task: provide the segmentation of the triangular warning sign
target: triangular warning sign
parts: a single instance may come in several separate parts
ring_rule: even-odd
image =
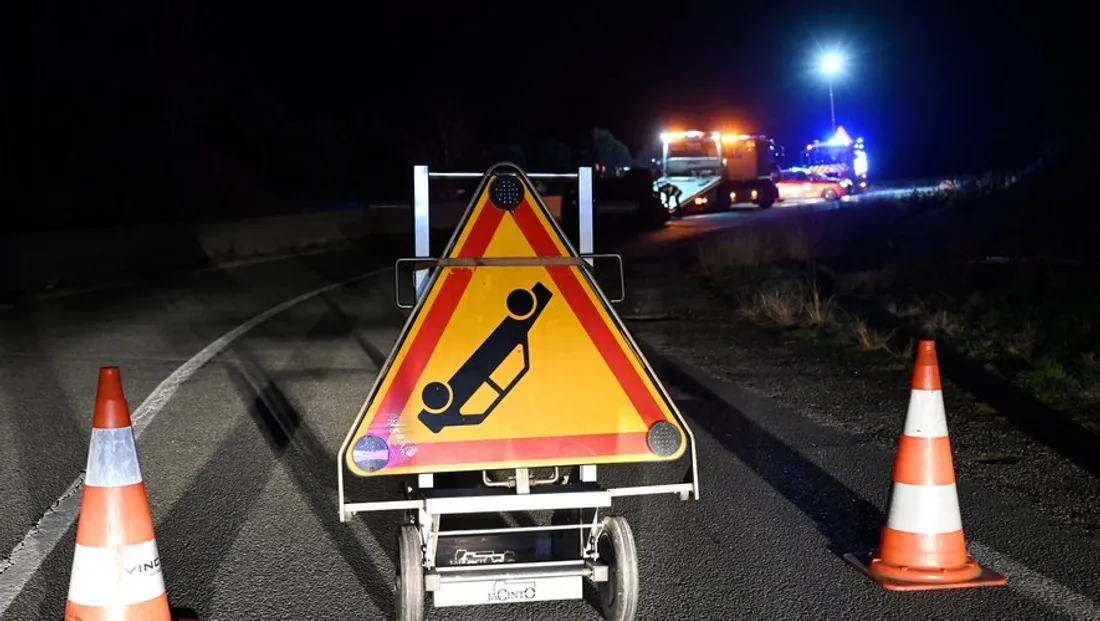
[[[364,476],[565,465],[663,461],[680,458],[688,443],[685,424],[588,271],[523,173],[511,165],[498,164],[487,173],[349,433],[345,464],[355,474]]]

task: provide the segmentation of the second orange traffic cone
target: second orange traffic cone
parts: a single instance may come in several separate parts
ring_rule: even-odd
[[[118,368],[107,367],[100,370],[88,457],[65,617],[65,621],[167,621],[191,617],[190,610],[176,617],[169,607],[145,484],[142,475],[128,406],[125,399]]]
[[[899,441],[893,472],[893,487],[886,524],[882,531],[878,550],[870,554],[847,554],[843,557],[858,570],[889,590],[906,591],[1005,585],[1007,578],[980,565],[968,554],[959,509],[951,448],[948,435],[940,376],[934,341],[920,341],[913,375],[910,401],[903,433]]]

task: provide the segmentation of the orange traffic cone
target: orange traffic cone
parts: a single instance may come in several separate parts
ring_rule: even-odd
[[[128,407],[124,395],[118,368],[109,367],[100,369],[91,436],[65,617],[66,621],[168,621],[174,618],[168,602],[147,494],[141,471]]]
[[[903,434],[899,442],[893,473],[893,490],[886,524],[881,533],[879,549],[872,554],[846,554],[843,559],[888,590],[906,591],[1005,585],[1008,578],[980,566],[967,552],[956,489],[952,455],[947,428],[940,376],[934,341],[920,341],[913,375],[911,396]]]

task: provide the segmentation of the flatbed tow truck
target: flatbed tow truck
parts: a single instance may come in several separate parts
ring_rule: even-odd
[[[663,132],[660,137],[662,145],[661,176],[655,183],[655,189],[670,184],[682,191],[679,200],[681,209],[706,211],[727,209],[734,205],[753,204],[761,208],[771,207],[778,198],[778,190],[775,184],[782,166],[783,150],[771,138],[762,135],[691,131]]]

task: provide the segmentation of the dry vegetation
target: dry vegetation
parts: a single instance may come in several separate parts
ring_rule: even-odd
[[[844,310],[840,303],[855,297],[873,301],[903,323],[917,328],[925,335],[950,344],[1089,427],[1100,429],[1100,289],[1095,284],[1100,272],[1035,261],[1024,263],[985,258],[987,239],[973,233],[971,206],[994,198],[1016,179],[1000,179],[884,204],[863,204],[805,215],[793,227],[788,219],[759,222],[737,228],[702,242],[698,249],[699,268],[707,281],[734,302],[741,318],[790,331],[798,337],[867,352],[884,352],[908,361],[914,343],[898,334],[875,329],[864,319]]]

